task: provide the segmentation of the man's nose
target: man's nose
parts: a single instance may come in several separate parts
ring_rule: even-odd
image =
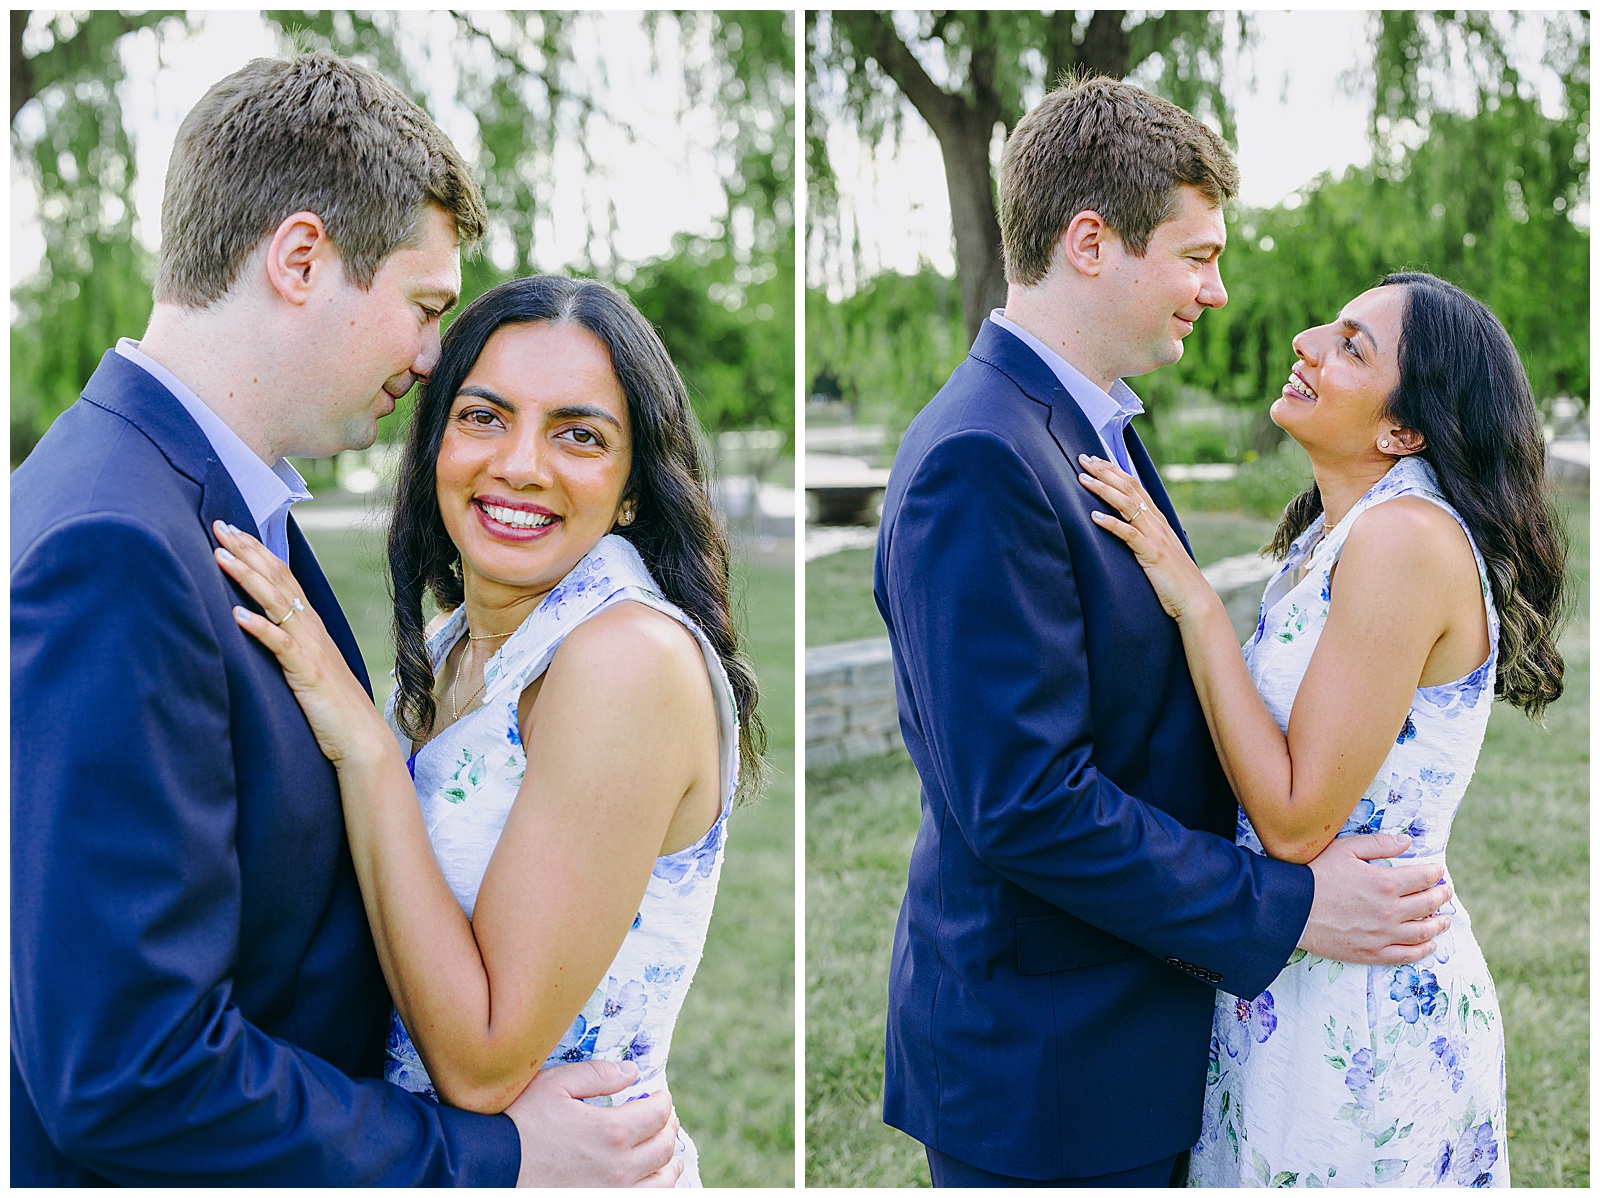
[[[411,367],[411,372],[424,380],[429,378],[438,364],[441,352],[441,341],[438,320],[431,320],[426,328],[418,354]]]

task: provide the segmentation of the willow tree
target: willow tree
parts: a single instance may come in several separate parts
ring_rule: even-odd
[[[1137,73],[1161,94],[1214,122],[1229,141],[1234,127],[1221,85],[1225,24],[1235,18],[1243,38],[1249,38],[1249,18],[1196,10],[1172,10],[1140,14],[1111,10],[1042,12],[999,10],[921,12],[910,14],[839,10],[806,14],[809,55],[807,154],[813,204],[812,231],[823,238],[838,238],[836,200],[826,148],[827,124],[841,117],[855,122],[867,142],[898,135],[907,102],[938,139],[945,169],[963,314],[970,340],[991,308],[1004,304],[1005,286],[992,168],[996,135],[1007,135],[1034,98],[1076,69],[1121,79]]]
[[[322,10],[265,12],[277,35],[263,40],[262,54],[296,45],[329,48],[372,65],[420,103],[444,78],[475,127],[462,146],[489,202],[492,219],[486,253],[463,264],[465,301],[505,278],[551,267],[549,214],[561,193],[582,193],[583,249],[563,267],[622,285],[657,324],[684,373],[700,416],[712,430],[753,423],[792,431],[794,206],[793,201],[793,18],[785,12],[651,14],[642,18],[655,66],[682,63],[678,115],[710,112],[714,162],[726,205],[707,228],[680,238],[666,257],[652,262],[625,262],[615,250],[617,227],[607,163],[590,150],[600,133],[629,142],[641,114],[618,109],[605,77],[604,46],[593,63],[602,14],[516,11],[433,15]],[[148,317],[153,263],[135,230],[135,157],[124,105],[143,102],[126,95],[124,59],[130,38],[153,39],[158,51],[204,21],[203,15],[12,12],[12,145],[14,169],[34,183],[45,250],[40,270],[13,290],[12,461],[25,455],[56,414],[72,402],[102,352],[120,335],[138,334]],[[557,168],[562,151],[575,151],[582,171]],[[447,21],[449,36],[437,35],[424,21]]]

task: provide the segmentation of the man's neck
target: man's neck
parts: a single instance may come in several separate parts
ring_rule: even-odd
[[[1090,319],[1081,298],[1066,294],[1063,288],[1048,281],[1034,286],[1009,285],[1004,315],[1059,355],[1095,386],[1108,393],[1120,376],[1107,351],[1107,340],[1094,320]]]
[[[271,397],[275,390],[270,365],[257,361],[254,348],[260,338],[240,336],[240,313],[228,310],[225,303],[197,312],[169,304],[155,304],[148,328],[140,342],[140,350],[179,379],[260,458],[270,466],[282,457],[273,434]]]

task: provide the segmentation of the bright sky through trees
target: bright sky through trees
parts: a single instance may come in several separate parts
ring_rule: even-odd
[[[542,215],[534,243],[541,269],[559,269],[580,258],[585,248],[585,209],[608,202],[616,205],[618,226],[615,248],[619,261],[643,261],[669,253],[674,232],[703,232],[726,208],[713,153],[719,116],[708,106],[700,106],[681,119],[683,49],[677,38],[657,38],[653,47],[636,12],[607,12],[584,25],[574,50],[577,63],[604,109],[633,130],[631,142],[613,125],[604,126],[589,147],[591,157],[605,166],[609,179],[587,176],[579,147],[568,137],[558,146],[554,170],[572,180],[572,187],[555,189],[553,210]],[[125,39],[124,111],[136,149],[138,184],[136,203],[140,238],[152,250],[157,244],[162,186],[172,142],[181,119],[211,85],[252,58],[279,52],[275,31],[257,13],[237,10],[198,14],[195,36],[170,35],[160,42],[153,29]],[[425,106],[471,158],[475,149],[475,122],[456,102],[450,44],[459,35],[448,12],[414,12],[400,24],[406,54],[439,66],[435,73],[417,72],[430,86]],[[36,271],[44,246],[36,221],[36,191],[27,176],[12,171],[11,285]],[[494,14],[481,14],[486,28]]]
[[[1351,11],[1252,11],[1255,43],[1241,51],[1233,24],[1228,24],[1225,85],[1237,124],[1242,203],[1256,208],[1275,205],[1326,170],[1336,174],[1371,159],[1368,126],[1372,105],[1370,13]],[[862,146],[854,122],[838,121],[829,130],[828,153],[839,184],[841,235],[846,247],[854,237],[862,243],[859,270],[838,247],[807,246],[807,279],[837,301],[871,276],[887,271],[913,274],[924,260],[946,276],[955,273],[949,209],[939,145],[930,130],[909,108],[899,145]],[[1554,112],[1560,105],[1560,82],[1537,66],[1542,47],[1538,14],[1528,13],[1515,40],[1524,77],[1538,81],[1545,111]],[[1575,212],[1576,223],[1587,227],[1588,213]]]

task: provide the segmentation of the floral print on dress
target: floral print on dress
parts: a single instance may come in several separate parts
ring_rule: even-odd
[[[1249,1002],[1218,992],[1199,1141],[1191,1153],[1191,1186],[1508,1186],[1503,1037],[1496,995],[1466,910],[1458,897],[1441,909],[1453,919],[1431,956],[1410,966],[1362,967],[1326,960],[1297,949],[1265,995]],[[1403,832],[1412,837],[1405,858],[1443,861],[1454,816],[1467,792],[1492,706],[1499,628],[1486,569],[1478,556],[1491,651],[1488,661],[1457,682],[1418,689],[1387,756],[1339,830],[1339,836]],[[1246,659],[1252,678],[1279,727],[1284,729],[1333,602],[1328,581],[1355,519],[1374,504],[1401,495],[1417,496],[1450,511],[1425,460],[1403,458],[1330,530],[1320,517],[1296,541],[1265,595]],[[1239,812],[1236,842],[1252,851],[1264,851],[1246,814]]]
[[[631,543],[608,535],[542,601],[485,666],[484,700],[416,753],[413,765],[419,800],[435,855],[454,895],[469,919],[490,857],[526,772],[526,751],[517,721],[521,692],[546,669],[565,636],[585,620],[621,601],[641,602],[680,621],[693,633],[708,671],[717,708],[722,805],[719,817],[695,845],[656,859],[635,916],[610,967],[546,1061],[547,1066],[592,1059],[631,1060],[639,1066],[640,1078],[620,1094],[585,1100],[602,1106],[632,1101],[664,1086],[673,1029],[702,953],[723,860],[727,820],[738,775],[737,718],[731,687],[713,646],[683,613],[663,599]],[[407,1089],[433,1097],[433,1084],[397,1013],[391,1022],[385,1078]],[[457,608],[427,642],[435,670],[465,631],[464,613]],[[676,1153],[687,1165],[678,1185],[699,1184],[693,1145],[681,1132]]]

